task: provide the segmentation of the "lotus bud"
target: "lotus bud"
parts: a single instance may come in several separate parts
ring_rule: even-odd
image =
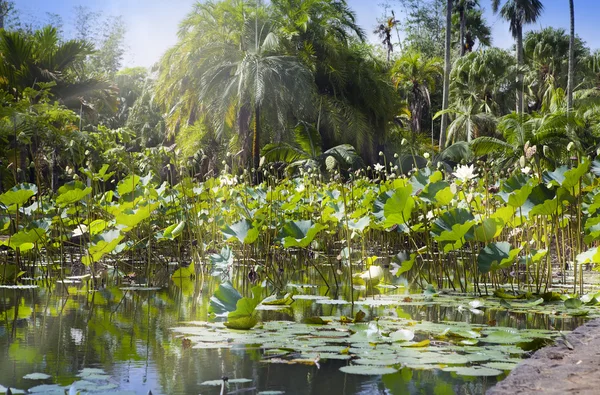
[[[430,158],[430,154],[427,152],[426,151],[423,155],[423,156],[425,159],[429,159]]]
[[[403,138],[401,142],[401,145],[405,145],[409,142],[405,139],[407,138]]]
[[[367,169],[367,171],[370,171],[371,170],[371,166],[368,166]]]
[[[574,142],[571,141],[567,146],[567,151],[569,152],[573,149],[574,145]]]
[[[466,195],[466,197],[467,203],[471,203],[474,197],[472,193],[470,193]]]
[[[394,153],[394,158],[398,158],[399,157],[398,153]]]
[[[452,194],[455,195],[457,194],[457,185],[454,183],[450,185],[450,189]]]
[[[385,154],[381,151],[379,151],[379,156],[383,156]]]
[[[551,156],[551,152],[550,148],[546,145],[544,145],[543,148],[543,153],[546,157],[550,157]]]
[[[230,157],[231,155],[230,151],[229,153],[228,151],[226,154],[226,157]]]
[[[519,159],[519,164],[522,168],[525,167],[526,163],[526,161],[525,156],[521,156]]]

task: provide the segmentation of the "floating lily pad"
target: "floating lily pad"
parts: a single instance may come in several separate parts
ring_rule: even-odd
[[[414,332],[411,331],[406,329],[400,329],[400,330],[390,333],[389,338],[393,341],[412,341],[415,336]]]
[[[451,367],[442,369],[442,370],[455,372],[457,375],[464,376],[480,377],[483,376],[498,376],[504,373],[500,370],[487,367],[479,367],[473,366],[475,367]]]
[[[482,365],[482,366],[494,369],[501,370],[505,371],[512,370],[518,365],[517,363],[505,362],[490,362]]]
[[[251,379],[242,378],[238,378],[236,379],[229,379],[227,382],[230,384],[239,384],[248,383],[254,381]],[[224,383],[222,379],[217,379],[219,380],[215,380],[205,381],[200,384],[200,385],[207,386],[220,386]]]
[[[54,385],[42,384],[44,385],[39,385],[28,389],[28,393],[37,393],[47,395],[65,395],[65,389],[69,389],[67,387],[63,387],[59,385],[53,384]],[[0,387],[0,393],[2,392],[1,385]]]
[[[35,380],[43,380],[51,378],[51,376],[47,374],[43,373],[32,373],[28,374],[23,377],[24,379]]]
[[[398,370],[390,367],[376,366],[354,365],[344,366],[344,367],[340,368],[340,371],[347,374],[366,375],[383,375],[396,373]]]

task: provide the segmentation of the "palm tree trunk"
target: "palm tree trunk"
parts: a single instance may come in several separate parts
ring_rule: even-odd
[[[574,56],[575,34],[575,28],[574,5],[574,0],[569,0],[570,12],[570,35],[569,48],[568,71],[567,100],[567,109],[568,111],[572,110],[573,104],[574,77]]]
[[[255,183],[258,183],[260,179],[258,170],[260,159],[260,135],[261,131],[260,120],[260,107],[257,103],[255,106],[254,123],[253,145],[252,149],[253,155],[253,169],[255,170],[254,179]]]
[[[523,113],[523,74],[519,70],[517,78],[517,98],[516,109],[517,113]],[[516,45],[517,55],[517,64],[520,68],[523,63],[523,38],[522,25],[517,26],[517,41]]]
[[[451,31],[451,26],[452,8],[453,0],[447,0],[446,21],[445,51],[445,61],[444,78],[443,93],[442,112],[448,108],[449,94],[449,81],[451,68],[450,55]],[[448,115],[444,113],[441,118],[441,126],[439,142],[439,146],[440,150],[444,149],[446,144],[446,132],[448,119]]]
[[[460,11],[460,43],[461,47],[460,51],[461,57],[465,55],[466,52],[465,43],[466,19],[465,11],[463,6]]]

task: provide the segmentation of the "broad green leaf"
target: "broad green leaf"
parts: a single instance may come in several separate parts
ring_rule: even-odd
[[[259,235],[259,229],[252,226],[252,222],[247,219],[243,219],[235,223],[230,226],[226,226],[221,230],[226,240],[237,239],[241,243],[247,244],[251,244],[255,242]]]
[[[195,276],[196,272],[195,271],[195,267],[194,262],[191,262],[189,266],[185,267],[181,267],[174,272],[172,276],[173,279],[179,279],[183,278],[188,279]]]
[[[478,267],[481,273],[485,273],[499,269],[509,267],[513,264],[522,248],[512,249],[511,245],[507,242],[496,242],[487,245],[483,250],[481,250],[477,258]]]
[[[0,203],[8,207],[13,205],[17,205],[21,206],[27,202],[30,198],[37,194],[38,190],[37,186],[34,184],[24,183],[17,185],[12,188],[4,193],[0,195]]]
[[[319,223],[314,223],[308,219],[303,221],[291,221],[285,224],[282,231],[283,239],[283,244],[285,248],[296,247],[306,248],[310,245],[318,233],[327,227]]]
[[[412,190],[412,185],[408,185],[397,189],[393,195],[385,202],[384,209],[384,216],[385,218],[384,227],[391,227],[395,225],[406,224],[410,219],[415,203],[414,199],[411,194]]]
[[[173,224],[166,228],[164,232],[162,238],[167,239],[173,240],[182,233],[185,227],[185,221],[181,221],[181,222],[174,224]]]
[[[117,186],[117,191],[121,197],[123,197],[128,194],[129,194],[134,191],[140,180],[140,177],[136,175],[130,175],[124,179],[119,182]]]
[[[234,289],[232,284],[229,282],[225,282],[220,284],[214,294],[210,299],[210,303],[208,311],[210,315],[213,313],[219,316],[227,315],[230,312],[236,310],[236,303],[243,297],[238,291]]]
[[[391,264],[392,266],[391,273],[396,276],[399,276],[404,273],[409,271],[414,265],[417,254],[413,253],[409,255],[407,252],[401,252],[396,254],[392,260]]]
[[[486,218],[479,224],[474,225],[473,232],[474,240],[481,242],[488,243],[500,235],[503,229],[504,225],[504,220],[497,218]]]

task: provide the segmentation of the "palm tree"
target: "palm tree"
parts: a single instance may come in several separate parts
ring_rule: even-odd
[[[516,85],[516,77],[517,71],[514,57],[505,50],[497,48],[490,48],[470,53],[456,60],[453,66],[450,89],[451,102],[455,103],[471,101],[476,111],[500,116],[511,112],[514,107],[515,98],[512,92]]]
[[[157,88],[159,101],[170,109],[169,126],[171,133],[176,133],[180,127],[194,124],[204,113],[218,138],[224,135],[226,130],[236,128],[245,160],[257,170],[260,160],[260,145],[264,130],[271,132],[277,141],[290,118],[301,118],[304,113],[310,113],[313,90],[311,73],[296,56],[286,54],[281,38],[274,29],[268,8],[244,2],[229,0],[216,3],[199,3],[182,25],[178,44],[166,53],[160,64]]]
[[[563,55],[570,50],[570,38],[564,30],[550,27],[540,30],[528,32],[524,37],[523,50],[527,67],[523,85],[527,88],[529,106],[530,110],[540,110],[543,105],[548,102],[548,95],[556,88],[568,89],[568,69],[569,65],[568,58]],[[589,56],[589,51],[579,38],[575,37],[573,46],[574,58],[573,70],[577,78],[583,78],[587,72],[586,63],[578,61]]]
[[[451,40],[452,8],[453,0],[447,0],[446,21],[445,51],[444,79],[442,107],[441,126],[439,144],[440,149],[444,149],[446,144],[447,115],[444,111],[448,109],[449,91],[451,64],[450,54]]]
[[[500,12],[501,16],[509,22],[509,29],[513,37],[516,41],[517,63],[520,67],[523,63],[523,25],[528,24],[535,23],[538,18],[541,14],[543,10],[543,3],[539,0],[507,0],[500,10],[500,0],[492,0],[492,9],[494,13]],[[519,88],[517,90],[517,112],[520,113],[523,111],[523,100],[522,85],[523,77],[520,72],[517,79]]]
[[[468,12],[473,10],[480,5],[478,0],[454,0],[454,12],[458,13],[459,17],[460,30],[460,37],[459,41],[460,45],[460,55],[464,56],[468,49],[466,45],[466,32],[467,16]]]
[[[431,102],[430,93],[435,87],[435,82],[442,73],[442,64],[441,59],[436,58],[428,59],[424,59],[423,55],[417,52],[406,52],[396,61],[391,71],[393,80],[396,87],[408,101],[410,112],[411,127],[413,142],[416,138],[417,134],[421,133],[421,124],[426,111],[431,107]]]
[[[353,146],[347,144],[339,145],[323,151],[322,146],[321,137],[316,127],[301,121],[294,130],[295,134],[295,144],[292,144],[284,142],[280,143],[268,144],[262,149],[262,154],[267,162],[286,162],[292,170],[297,167],[314,168],[318,168],[328,164],[328,157],[334,158],[333,167],[339,166],[342,170],[355,169],[361,166],[363,162],[361,158],[356,152]]]
[[[87,77],[78,77],[77,71],[87,56],[93,52],[93,46],[85,41],[77,40],[70,40],[62,42],[56,28],[48,26],[29,34],[21,31],[10,31],[0,30],[0,73],[3,77],[0,81],[0,89],[10,92],[17,101],[21,97],[25,88],[40,86],[44,83],[51,83],[55,85],[49,89],[56,99],[72,108],[80,109],[95,92],[101,91],[110,96],[115,92],[110,85],[104,81]]]
[[[567,96],[567,107],[569,111],[572,110],[573,104],[573,95],[575,72],[574,67],[575,57],[574,59],[575,43],[575,29],[574,6],[574,0],[569,0],[570,14],[570,31],[569,44],[568,73]]]

